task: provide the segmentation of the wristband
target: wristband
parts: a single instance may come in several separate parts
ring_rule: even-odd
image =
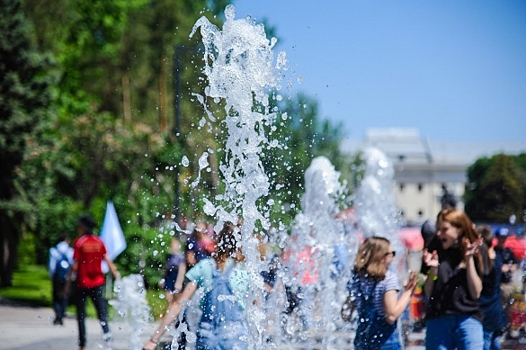
[[[437,274],[431,277],[430,275],[431,271],[431,269],[429,269],[427,273],[427,276],[431,278],[432,278],[433,281],[436,281],[438,279],[438,275]]]
[[[149,341],[156,345],[158,345],[159,342],[157,340],[157,342],[152,339],[154,338],[150,338]]]

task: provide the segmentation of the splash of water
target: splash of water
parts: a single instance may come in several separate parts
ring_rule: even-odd
[[[404,250],[403,245],[397,233],[401,223],[401,218],[392,190],[394,183],[394,169],[392,163],[389,159],[383,152],[376,148],[369,148],[364,151],[364,158],[366,162],[365,175],[357,191],[355,199],[356,216],[358,220],[358,224],[364,238],[375,236],[380,236],[389,239],[393,248],[400,252]],[[397,256],[393,265],[399,272],[403,262],[401,256]]]
[[[334,167],[326,157],[317,157],[312,162],[305,174],[305,192],[301,199],[302,207],[302,212],[297,215],[294,221],[293,237],[296,241],[290,248],[294,253],[288,267],[297,275],[295,282],[305,290],[314,287],[318,292],[305,294],[303,303],[308,302],[311,297],[312,309],[306,317],[302,312],[302,320],[313,318],[312,326],[308,320],[307,325],[314,331],[323,348],[328,348],[336,329],[342,300],[345,296],[345,283],[339,283],[344,272],[336,267],[335,252],[340,246],[348,251],[348,244],[343,225],[341,221],[335,219],[340,210],[340,205],[345,195],[346,189],[339,181],[340,173],[336,171]],[[305,273],[311,273],[310,286],[301,280]]]
[[[147,327],[151,317],[150,308],[147,302],[145,288],[142,276],[137,274],[133,274],[116,280],[114,284],[114,291],[116,299],[108,301],[116,309],[118,313],[126,322],[129,326],[131,330],[129,345],[129,350],[138,350],[142,349],[142,341],[141,336],[143,332]]]
[[[221,30],[204,17],[197,21],[190,35],[200,31],[205,50],[204,57],[205,64],[204,71],[208,81],[204,96],[198,96],[206,110],[206,100],[211,98],[215,102],[224,101],[226,117],[224,121],[228,132],[228,136],[225,147],[225,160],[220,166],[226,190],[215,198],[215,203],[205,199],[205,213],[217,217],[216,233],[220,230],[225,221],[238,222],[242,217],[241,244],[246,260],[246,267],[251,277],[251,296],[262,297],[263,284],[259,274],[263,267],[257,249],[258,241],[253,234],[259,229],[267,230],[270,226],[267,213],[260,213],[257,203],[259,199],[267,195],[270,187],[268,176],[264,172],[260,156],[268,145],[268,140],[265,134],[265,126],[275,118],[276,111],[270,109],[268,90],[280,88],[277,71],[284,68],[286,61],[284,53],[279,53],[275,63],[273,49],[277,39],[267,39],[263,24],[257,24],[249,18],[235,20],[235,7],[231,4],[225,8],[225,21]],[[261,348],[264,330],[263,322],[265,315],[258,306],[248,303],[246,314],[252,327],[256,329],[253,343],[256,348]],[[207,113],[211,122],[215,120],[207,109]]]

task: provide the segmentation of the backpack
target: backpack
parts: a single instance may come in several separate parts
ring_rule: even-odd
[[[68,273],[71,266],[68,258],[66,254],[67,253],[61,253],[59,252],[61,255],[60,259],[56,262],[54,275],[56,279],[57,279],[62,282],[66,281],[66,278]]]
[[[245,322],[242,308],[230,285],[229,278],[234,266],[234,263],[224,272],[217,271],[216,266],[214,261],[214,271],[211,288],[204,294],[202,305],[202,315],[197,333],[197,349],[205,349],[209,350],[224,349],[248,349],[248,328]]]
[[[377,310],[374,306],[374,292],[378,283],[374,283],[369,291],[363,290],[361,287],[357,297],[361,300],[357,304],[359,319],[354,344],[356,349],[367,350],[376,350],[380,349],[393,333],[396,331],[397,323],[390,324],[386,321],[385,316],[379,314]]]

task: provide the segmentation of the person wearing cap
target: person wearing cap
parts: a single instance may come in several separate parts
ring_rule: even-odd
[[[502,273],[500,289],[501,289],[501,299],[504,309],[508,323],[510,320],[510,303],[514,289],[512,282],[512,276],[518,267],[518,261],[511,249],[504,246],[509,235],[509,230],[504,227],[495,230],[495,236],[497,239],[497,244],[494,249],[496,254],[502,262]]]
[[[95,222],[91,216],[87,215],[78,219],[77,224],[77,232],[80,236],[74,243],[73,265],[68,276],[68,282],[71,281],[71,276],[76,275],[75,285],[76,287],[76,304],[79,335],[78,343],[81,350],[86,350],[86,330],[85,326],[86,306],[86,299],[89,297],[92,301],[96,309],[103,331],[103,340],[108,344],[111,342],[112,338],[108,323],[108,317],[107,304],[103,294],[103,287],[105,284],[105,277],[101,267],[102,261],[106,261],[114,278],[117,278],[118,272],[115,266],[111,260],[107,255],[106,247],[101,239],[94,235]]]

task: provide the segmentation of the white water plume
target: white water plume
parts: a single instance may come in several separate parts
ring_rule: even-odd
[[[214,202],[207,199],[205,207],[206,214],[217,217],[216,233],[220,230],[225,221],[237,222],[242,219],[241,234],[241,241],[247,269],[251,277],[251,296],[262,295],[263,285],[260,274],[263,268],[257,249],[258,241],[253,234],[258,230],[257,223],[265,230],[269,229],[268,213],[261,213],[258,209],[257,201],[268,194],[270,185],[268,177],[264,171],[260,156],[268,145],[268,140],[265,134],[265,126],[274,119],[276,111],[269,109],[269,89],[280,89],[277,71],[284,68],[286,61],[284,53],[280,53],[275,63],[273,49],[277,39],[267,39],[263,24],[257,24],[249,18],[235,19],[235,9],[232,4],[225,8],[225,22],[221,30],[204,17],[197,21],[191,33],[192,37],[199,29],[204,46],[205,74],[208,80],[208,85],[205,90],[206,97],[199,98],[205,108],[207,98],[217,102],[224,101],[226,116],[224,122],[229,132],[225,147],[225,161],[219,166],[225,183],[225,193],[216,197]],[[258,330],[252,333],[254,338],[253,346],[260,349],[264,330],[262,323],[265,317],[260,308],[249,303],[246,314],[252,327]],[[214,119],[209,111],[207,111],[210,121]]]
[[[108,301],[116,309],[118,313],[126,322],[130,327],[131,333],[129,345],[128,349],[133,350],[140,350],[142,347],[142,341],[141,337],[142,333],[148,325],[150,320],[150,308],[147,303],[145,286],[141,275],[137,274],[133,274],[116,280],[114,284],[114,291],[116,299]]]

